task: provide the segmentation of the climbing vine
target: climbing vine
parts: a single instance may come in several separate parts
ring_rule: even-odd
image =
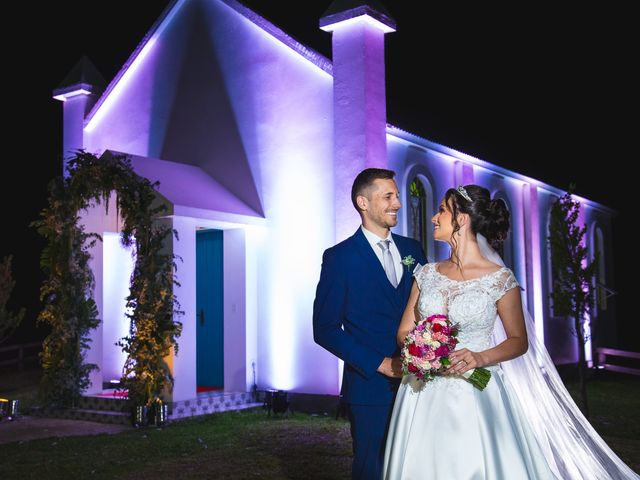
[[[67,176],[54,179],[49,186],[48,205],[33,224],[48,243],[41,255],[41,266],[46,275],[40,294],[44,306],[37,320],[50,326],[51,332],[45,340],[41,357],[43,372],[40,393],[50,405],[73,406],[90,383],[90,373],[99,367],[85,362],[85,354],[90,345],[90,332],[99,325],[98,311],[93,299],[94,279],[90,266],[91,250],[101,238],[97,233],[87,232],[80,221],[80,213],[95,205],[103,205],[107,210],[111,195],[115,193],[118,212],[122,220],[121,242],[126,247],[133,247],[135,262],[127,304],[127,315],[130,322],[129,335],[117,342],[127,354],[121,382],[133,403],[149,405],[174,383],[165,359],[173,348],[177,353],[182,324],[174,318],[181,313],[173,291],[175,285],[176,257],[166,248],[166,242],[175,231],[161,219],[166,207],[157,201],[157,184],[137,175],[126,157],[107,154],[99,158],[82,150],[67,162]]]

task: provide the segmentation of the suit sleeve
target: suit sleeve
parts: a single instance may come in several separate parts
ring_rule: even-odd
[[[346,313],[348,288],[346,267],[338,261],[333,251],[328,250],[324,252],[320,279],[313,307],[313,329],[315,342],[323,347],[356,369],[364,376],[368,378],[377,374],[377,369],[384,359],[383,355],[361,343],[343,329],[343,319]]]

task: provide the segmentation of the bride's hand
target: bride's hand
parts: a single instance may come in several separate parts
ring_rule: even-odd
[[[447,374],[452,375],[461,375],[470,370],[485,366],[486,364],[481,353],[471,351],[465,348],[455,351],[449,355],[450,364],[447,368]]]

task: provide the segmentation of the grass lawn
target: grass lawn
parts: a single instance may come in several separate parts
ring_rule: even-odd
[[[591,379],[587,385],[590,414],[590,422],[611,448],[620,458],[636,472],[640,474],[640,378],[627,375],[599,372],[603,374]],[[566,385],[575,400],[579,398],[579,392],[577,383],[570,383]]]
[[[161,478],[180,479],[349,479],[351,446],[348,422],[329,417],[295,414],[287,418],[268,416],[260,409],[244,411],[223,413],[172,423],[162,429],[152,428],[128,431],[120,434],[46,439],[0,445],[0,478],[21,479],[35,478],[56,479],[157,479]],[[593,424],[616,453],[636,471],[640,471],[640,380],[629,376],[605,375],[592,380],[589,387]],[[18,398],[21,391],[28,404],[34,401],[33,388],[29,389],[25,374],[9,380],[0,374],[0,396],[7,395],[7,390],[12,386],[11,398]],[[570,383],[569,387],[573,394],[576,386]]]
[[[340,479],[349,477],[350,455],[350,441],[348,423],[330,418],[296,414],[287,418],[267,417],[260,408],[246,411],[222,413],[174,423],[163,429],[152,428],[125,432],[120,434],[35,440],[29,442],[4,444],[0,450],[0,469],[2,478],[65,479],[159,479],[292,479]]]

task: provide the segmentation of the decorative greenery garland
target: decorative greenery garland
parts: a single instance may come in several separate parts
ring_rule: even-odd
[[[116,193],[118,211],[123,221],[121,242],[135,251],[135,265],[131,280],[130,294],[127,298],[127,315],[130,320],[129,335],[118,342],[128,356],[123,369],[122,386],[128,390],[129,397],[136,405],[151,405],[165,390],[172,388],[173,380],[165,360],[173,348],[177,354],[182,324],[174,319],[174,314],[181,314],[173,289],[175,278],[175,256],[165,248],[165,239],[174,231],[159,219],[167,207],[156,203],[157,184],[137,175],[126,157],[107,155],[100,158],[80,150],[68,163],[68,176],[54,179],[49,186],[49,206],[41,211],[40,220],[32,223],[48,241],[41,258],[41,266],[48,277],[41,287],[41,300],[46,303],[37,320],[50,326],[52,330],[44,342],[41,357],[43,372],[40,393],[50,405],[73,406],[90,383],[89,374],[99,367],[84,362],[84,354],[90,343],[89,332],[99,325],[98,311],[93,300],[94,276],[89,266],[91,249],[101,237],[95,233],[86,233],[79,223],[79,212],[102,202],[107,209],[112,192]]]

